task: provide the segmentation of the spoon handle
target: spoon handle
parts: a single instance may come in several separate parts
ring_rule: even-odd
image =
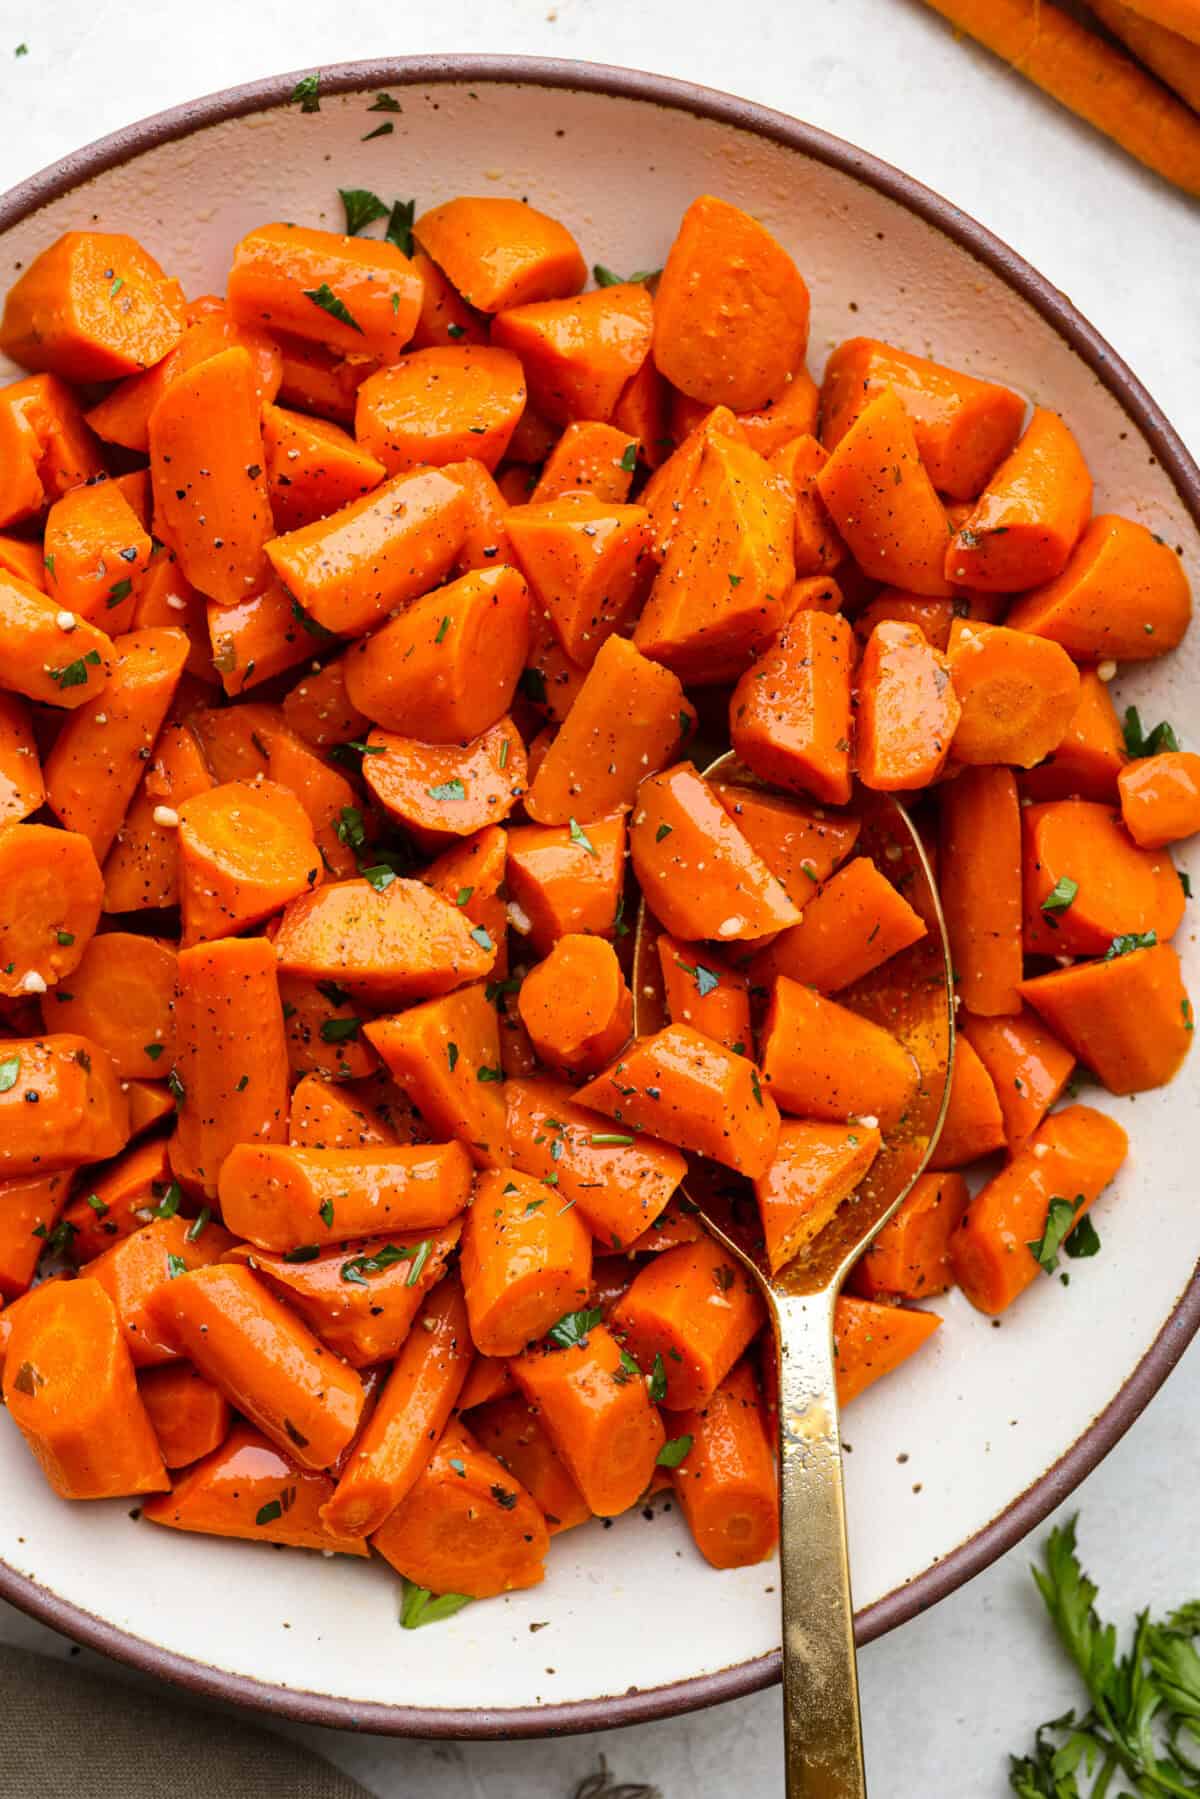
[[[833,1292],[801,1297],[774,1295],[780,1375],[782,1629],[786,1792],[789,1799],[865,1799],[866,1790],[859,1708],[832,1335]]]

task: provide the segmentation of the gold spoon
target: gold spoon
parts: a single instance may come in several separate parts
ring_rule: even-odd
[[[687,1193],[706,1226],[756,1279],[773,1320],[779,1364],[779,1399],[783,1679],[787,1799],[866,1799],[845,1517],[833,1339],[834,1301],[851,1266],[900,1204],[929,1159],[945,1115],[955,1040],[949,949],[937,891],[920,838],[905,808],[893,796],[858,790],[853,809],[862,822],[856,851],[869,854],[927,924],[927,935],[835,998],[889,1030],[906,1045],[920,1069],[921,1081],[909,1112],[885,1142],[862,1185],[792,1262],[773,1275],[768,1267],[752,1191],[743,1183],[750,1204],[738,1203],[736,1176],[697,1159],[691,1163]],[[641,902],[634,948],[635,1028],[640,1035],[656,1031],[666,1022],[654,922]],[[702,771],[731,785],[763,786],[730,752]]]

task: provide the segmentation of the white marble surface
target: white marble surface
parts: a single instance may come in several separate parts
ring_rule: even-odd
[[[131,8],[125,0],[7,0],[0,23],[0,189],[113,127],[195,95],[286,68],[310,68],[366,56],[458,50],[521,52],[585,58],[641,67],[722,87],[815,121],[901,166],[974,213],[1070,294],[1164,404],[1187,442],[1200,448],[1200,345],[1194,326],[1200,259],[1197,209],[944,28],[912,0],[744,0],[733,10],[702,0],[446,0],[422,9],[346,0],[325,7],[272,0]],[[935,1611],[866,1650],[861,1660],[871,1791],[882,1799],[1001,1798],[1008,1750],[1024,1747],[1033,1726],[1076,1697],[1050,1642],[1025,1570],[1033,1544],[1021,1547]],[[704,1714],[596,1738],[532,1744],[424,1745],[296,1730],[386,1799],[564,1799],[604,1751],[619,1778],[655,1781],[666,1799],[764,1799],[781,1792],[777,1691]],[[1200,1351],[1194,1349],[1141,1421],[1070,1503],[1082,1509],[1085,1554],[1115,1615],[1200,1594],[1195,1522]],[[0,1606],[0,1639],[65,1656],[64,1640]]]

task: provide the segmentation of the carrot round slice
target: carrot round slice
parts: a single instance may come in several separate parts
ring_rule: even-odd
[[[13,996],[46,991],[77,969],[99,919],[102,894],[101,874],[87,836],[36,824],[0,824],[0,995]]]
[[[612,945],[597,937],[569,934],[560,938],[547,958],[524,978],[518,999],[520,1015],[538,1057],[549,1066],[586,1076],[599,1070],[619,1052],[632,1034],[633,1000]]]
[[[160,940],[123,932],[110,932],[92,938],[71,977],[70,994],[60,992],[43,1002],[44,1015],[52,1008],[53,1027],[89,1038],[108,1052],[120,1077],[162,1078],[174,1062],[174,992],[176,977],[176,954],[171,946]]]
[[[393,474],[417,465],[442,466],[470,457],[492,470],[503,457],[526,402],[525,379],[519,359],[509,351],[485,345],[452,345],[412,351],[397,364],[369,377],[358,390],[355,428],[358,441]]]
[[[369,790],[391,816],[435,842],[450,836],[466,836],[509,815],[526,786],[526,758],[523,742],[511,719],[505,718],[465,745],[430,744],[380,731],[373,731],[369,740],[373,753],[365,757],[363,773]]]
[[[274,782],[237,782],[228,782],[189,798],[179,812],[180,882],[185,944],[223,937],[265,920],[289,901],[310,890],[321,878],[321,864],[308,814],[290,790]]]
[[[8,1039],[0,1043],[0,1065],[4,1070],[4,1084],[0,1096],[0,1178],[37,1174],[104,1159],[122,1149],[130,1136],[129,1105],[109,1055],[88,1039],[68,1034],[47,1034],[35,1039]]]

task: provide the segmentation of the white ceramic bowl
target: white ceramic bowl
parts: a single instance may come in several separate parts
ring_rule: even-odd
[[[1060,293],[970,219],[899,173],[812,127],[703,89],[594,65],[466,57],[363,64],[325,74],[318,114],[285,104],[296,75],[234,90],[141,123],[69,158],[0,200],[0,284],[65,229],[93,224],[135,233],[193,293],[222,288],[233,244],[253,224],[280,217],[341,228],[339,184],[430,203],[466,191],[524,196],[569,224],[589,256],[619,270],[660,264],[687,202],[710,190],[756,213],[792,251],[813,292],[813,372],[840,338],[865,331],[1016,386],[1070,418],[1097,480],[1096,507],[1130,513],[1181,548],[1194,577],[1200,569],[1200,474],[1149,396]],[[542,1588],[477,1606],[419,1635],[398,1629],[396,1579],[386,1568],[174,1533],[131,1522],[127,1503],[69,1506],[51,1496],[14,1430],[0,1423],[0,1594],[81,1641],[194,1688],[306,1720],[412,1734],[544,1733],[631,1722],[733,1697],[779,1677],[776,1569],[715,1573],[695,1553],[677,1511],[590,1525],[555,1544]],[[846,1418],[849,1519],[860,1641],[932,1604],[1027,1532],[1101,1458],[1152,1395],[1200,1324],[1200,1208],[1195,1204],[1196,1082],[1188,1071],[1167,1090],[1105,1103],[1131,1130],[1129,1164],[1095,1210],[1104,1251],[1073,1271],[1071,1288],[1041,1281],[995,1326],[951,1294],[944,1329],[911,1366],[858,1401]],[[1177,655],[1118,681],[1118,700],[1189,724],[1200,664],[1200,630]],[[400,99],[392,134],[362,142],[382,116],[366,109],[379,89]],[[1200,961],[1191,924],[1179,939],[1195,987]]]

